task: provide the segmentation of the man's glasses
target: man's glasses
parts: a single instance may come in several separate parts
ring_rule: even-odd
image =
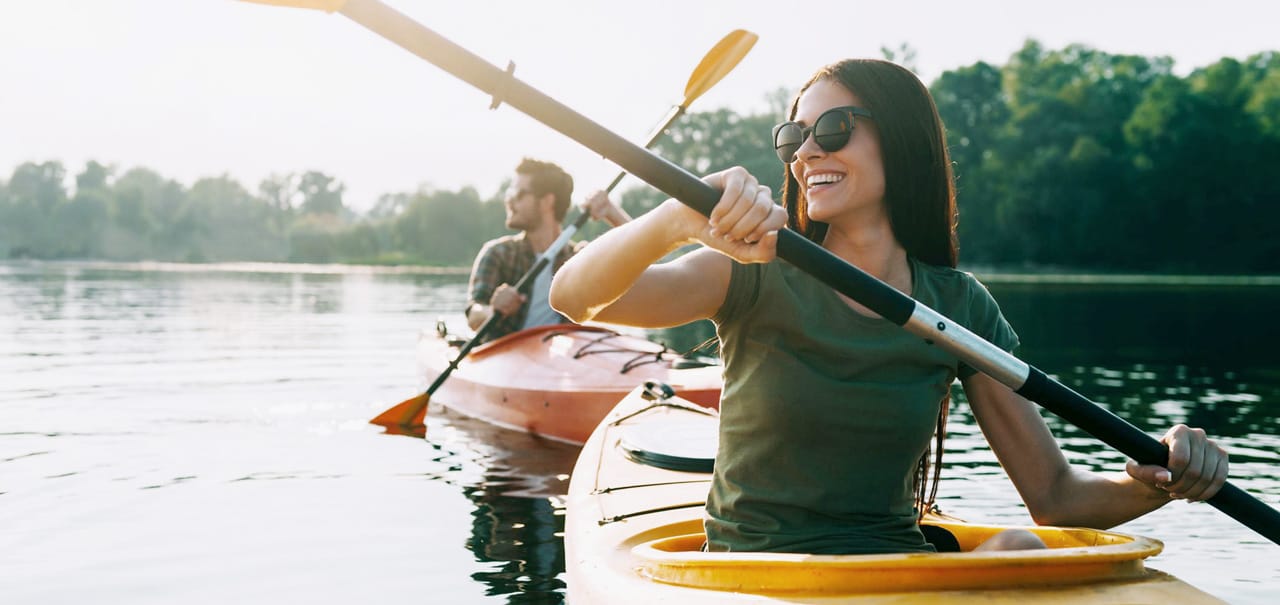
[[[530,189],[518,188],[513,190],[509,194],[509,198],[512,200],[517,200],[527,195],[536,196],[535,192]]]
[[[847,145],[855,129],[855,115],[874,120],[870,112],[856,106],[842,106],[827,110],[820,115],[811,127],[805,127],[793,121],[782,122],[773,128],[773,138],[776,152],[781,162],[789,164],[795,160],[795,154],[811,134],[821,149],[828,152],[835,152]]]

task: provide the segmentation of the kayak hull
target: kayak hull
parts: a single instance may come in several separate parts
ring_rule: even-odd
[[[680,358],[664,346],[645,339],[593,327],[569,325],[542,326],[513,333],[474,348],[433,395],[430,402],[441,404],[453,411],[503,427],[573,444],[583,444],[602,418],[636,385],[648,380],[667,382],[683,396],[704,405],[717,406],[722,382],[720,365],[678,368]],[[422,333],[418,348],[419,367],[429,380],[439,376],[458,354],[458,340],[451,342],[447,335],[434,331]]]
[[[962,552],[930,554],[850,555],[814,555],[779,553],[703,553],[702,511],[711,475],[640,464],[632,445],[646,435],[689,435],[716,428],[715,414],[702,416],[688,403],[673,398],[673,406],[650,408],[637,388],[609,414],[584,446],[571,477],[565,533],[567,585],[570,603],[783,603],[848,604],[945,602],[962,603],[1223,603],[1177,578],[1145,567],[1144,559],[1160,552],[1162,545],[1153,539],[1079,528],[1027,527],[1051,547],[1043,550],[967,553],[984,539],[1009,527],[971,524],[944,517],[929,516],[924,523],[945,529],[955,538]],[[713,443],[701,447],[701,451],[715,451]]]

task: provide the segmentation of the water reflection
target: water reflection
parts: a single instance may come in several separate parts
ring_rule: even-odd
[[[1201,287],[1002,283],[988,283],[991,292],[1022,339],[1021,357],[1041,367],[1067,367],[1080,364],[1100,364],[1114,368],[1139,363],[1161,363],[1170,365],[1233,364],[1248,367],[1273,365],[1280,360],[1280,351],[1273,345],[1280,336],[1280,323],[1266,319],[1280,306],[1280,288],[1264,286],[1240,287]]]
[[[450,463],[449,472],[438,479],[458,485],[475,506],[467,547],[480,563],[491,564],[487,569],[473,573],[471,578],[485,585],[487,596],[506,596],[506,602],[514,604],[558,604],[564,601],[564,495],[567,491],[568,479],[580,448],[502,429],[433,407],[428,417],[427,440],[441,453],[437,460]]]

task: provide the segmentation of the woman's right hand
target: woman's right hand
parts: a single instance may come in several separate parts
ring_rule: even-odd
[[[759,184],[758,180],[741,166],[704,176],[703,181],[721,191],[721,195],[708,220],[689,208],[688,213],[695,214],[697,219],[689,218],[692,238],[742,263],[757,263],[768,262],[775,258],[778,230],[785,226],[787,219],[786,211],[774,202],[769,188]]]

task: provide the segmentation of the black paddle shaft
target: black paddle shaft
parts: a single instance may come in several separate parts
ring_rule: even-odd
[[[1135,460],[1148,464],[1167,464],[1168,448],[1127,422],[949,320],[791,230],[782,229],[778,238],[778,256],[894,323],[947,349],[958,357]],[[624,139],[463,48],[382,3],[349,1],[342,14],[477,88],[493,96],[493,107],[504,102],[618,164],[625,170],[705,215],[709,215],[721,193],[680,167]],[[1208,503],[1280,545],[1280,513],[1228,482]]]

